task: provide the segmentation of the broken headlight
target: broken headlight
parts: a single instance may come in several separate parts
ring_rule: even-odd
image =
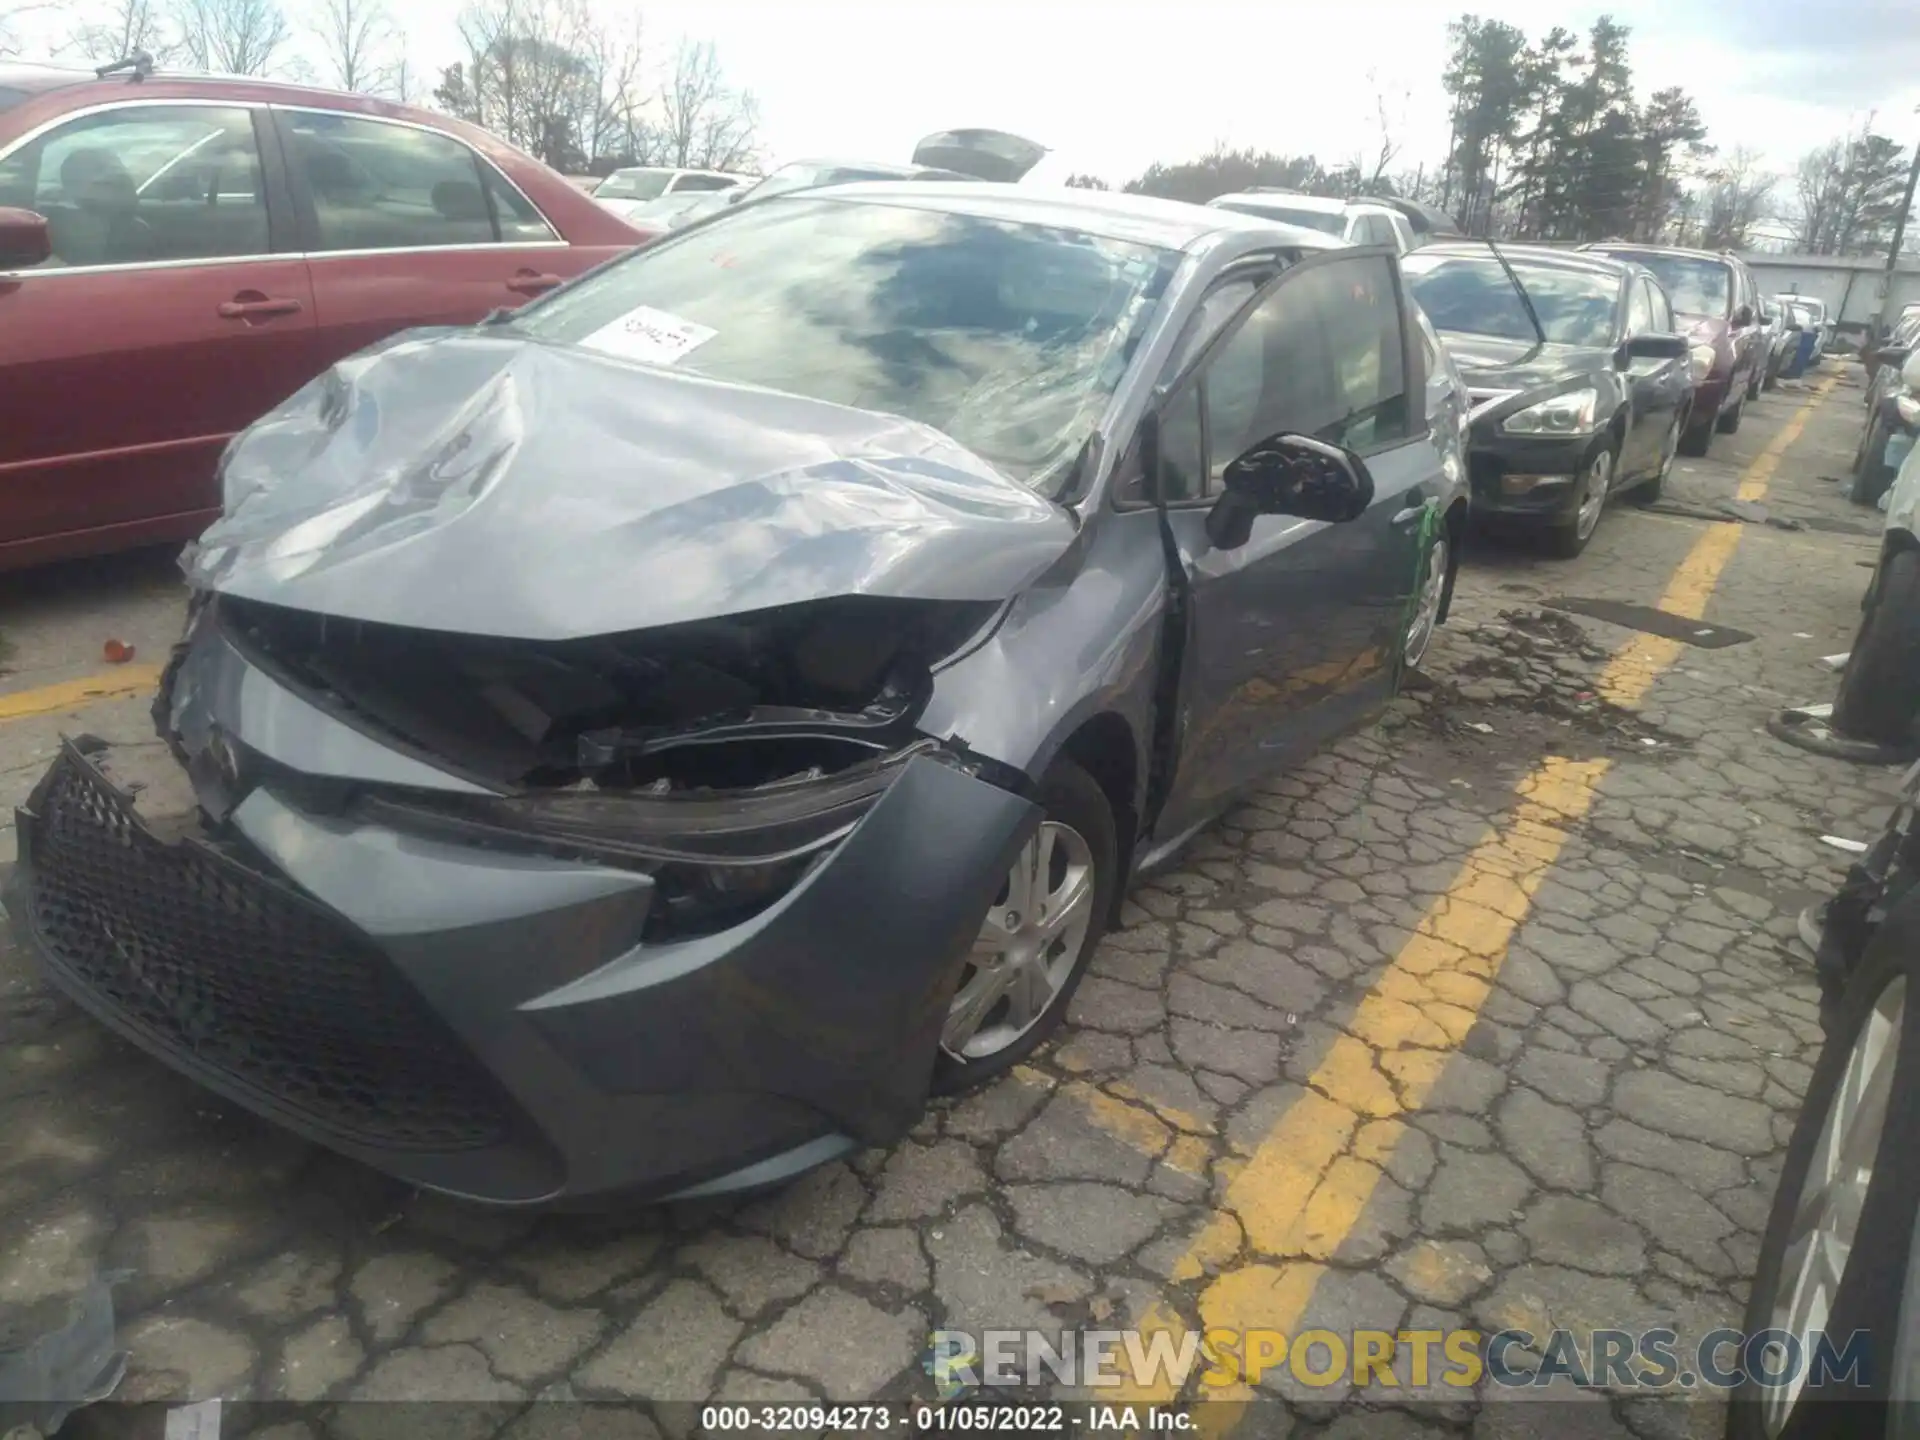
[[[365,818],[407,829],[436,829],[470,842],[527,845],[638,869],[653,876],[656,895],[645,938],[660,941],[707,933],[741,922],[783,895],[850,832],[914,757],[953,758],[928,738],[829,774],[810,771],[747,789],[676,791],[663,787],[620,791],[584,788],[499,798],[434,797],[417,799],[370,795],[361,802]]]

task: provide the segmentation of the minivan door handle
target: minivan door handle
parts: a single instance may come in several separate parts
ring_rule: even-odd
[[[303,308],[301,301],[290,297],[270,297],[258,291],[247,290],[238,293],[232,299],[217,305],[217,313],[221,318],[248,321],[282,315],[299,313]]]
[[[561,277],[551,274],[538,273],[531,270],[518,271],[507,283],[507,288],[517,293],[531,296],[543,293],[558,286],[562,283]]]

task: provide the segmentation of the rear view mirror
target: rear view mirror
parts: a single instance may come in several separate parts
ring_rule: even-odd
[[[1672,333],[1648,332],[1630,337],[1625,347],[1630,358],[1658,359],[1685,359],[1688,353],[1689,343],[1685,336]]]
[[[1373,480],[1362,459],[1347,450],[1300,434],[1283,431],[1253,446],[1228,465],[1223,473],[1224,492],[1207,516],[1207,534],[1217,549],[1234,549],[1248,541],[1253,520],[1260,515],[1286,515],[1334,523],[1355,520],[1365,513],[1374,496]]]
[[[42,264],[52,256],[48,219],[37,213],[22,209],[0,208],[0,271],[30,268]]]

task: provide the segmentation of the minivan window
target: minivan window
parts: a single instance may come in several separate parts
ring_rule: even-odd
[[[710,376],[908,418],[940,429],[1010,475],[1050,494],[1066,480],[1071,460],[1118,386],[1179,257],[1177,252],[1057,226],[1014,223],[914,206],[796,197],[760,203],[642,249],[525,310],[508,323],[537,339],[585,345]]]
[[[168,105],[131,107],[80,116],[47,132],[0,162],[0,205],[36,210],[48,219],[52,254],[43,269],[262,255],[271,250],[260,159],[250,111],[234,107]]]

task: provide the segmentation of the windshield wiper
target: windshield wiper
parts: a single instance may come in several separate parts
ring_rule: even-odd
[[[1516,272],[1491,237],[1484,237],[1484,242],[1499,264],[1516,292],[1537,336],[1537,348],[1543,347],[1548,343],[1546,334],[1528,292]]]

